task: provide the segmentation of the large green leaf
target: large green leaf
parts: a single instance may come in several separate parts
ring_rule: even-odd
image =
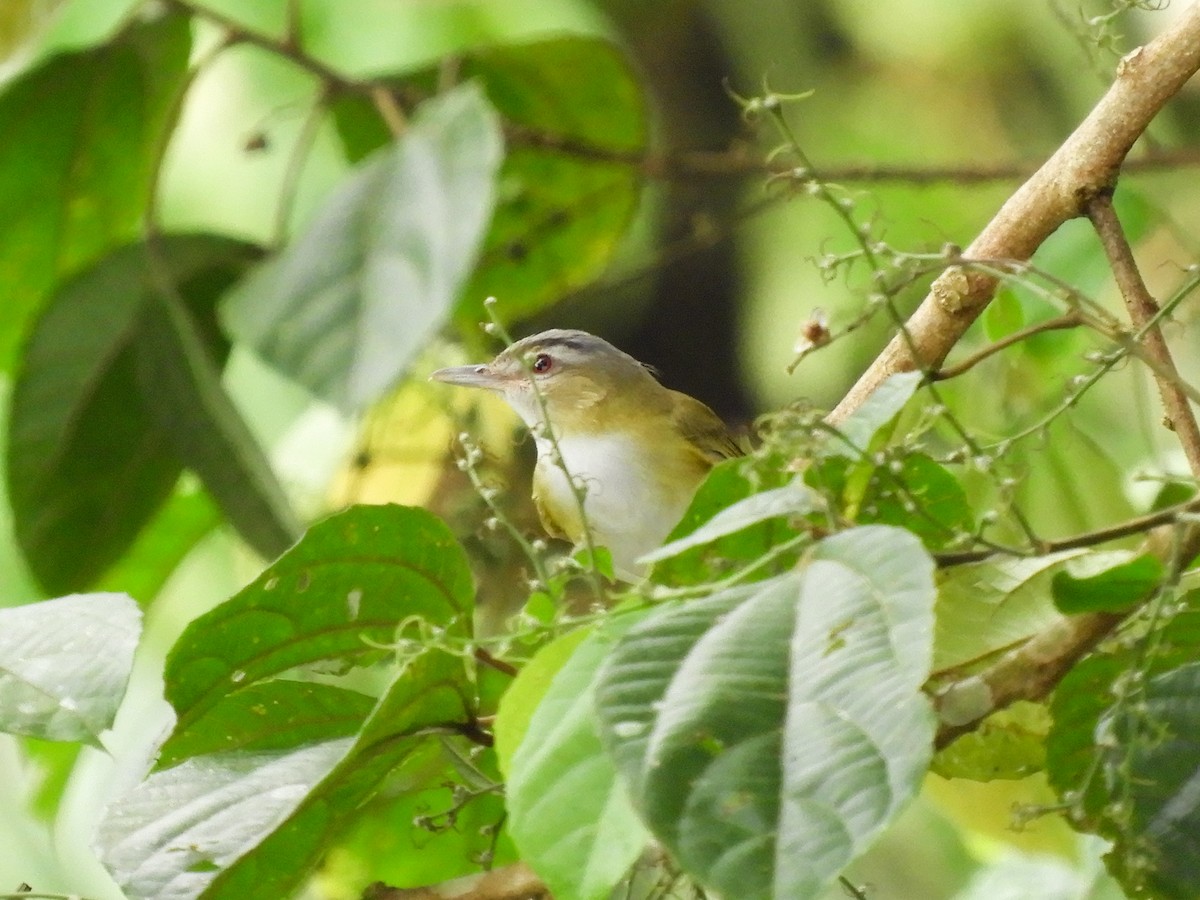
[[[110,249],[139,235],[163,130],[173,125],[168,119],[173,97],[182,84],[190,51],[190,26],[187,17],[171,15],[127,29],[122,36],[98,48],[55,57],[4,86],[0,95],[0,207],[6,211],[0,241],[0,370],[9,371],[31,316],[58,282]]]
[[[431,740],[469,730],[474,720],[474,686],[462,651],[470,634],[472,583],[465,556],[442,521],[422,509],[386,506],[353,508],[320,523],[248,588],[190,625],[171,652],[166,665],[166,695],[178,714],[177,726],[161,750],[160,768],[111,807],[99,834],[104,862],[130,897],[286,897],[374,796],[381,783]],[[328,681],[334,672],[371,659],[393,662],[378,701]],[[383,645],[396,646],[397,659],[383,653]]]
[[[189,747],[212,745],[212,731],[227,734],[232,745],[279,746],[300,739],[312,740],[320,732],[311,722],[297,723],[295,688],[273,688],[289,692],[286,704],[267,704],[261,714],[239,694],[263,689],[260,685],[290,670],[319,663],[326,668],[342,669],[381,656],[380,646],[395,643],[402,622],[425,623],[452,638],[464,639],[470,632],[473,586],[465,555],[445,524],[425,510],[397,506],[355,507],[312,526],[302,540],[237,595],[191,623],[171,651],[165,667],[166,695],[178,714],[177,726],[164,748],[165,758],[179,759]],[[326,737],[345,733],[339,715],[330,715]],[[310,713],[330,712],[310,698]]]
[[[110,727],[125,692],[141,630],[140,610],[126,594],[93,594],[66,597],[0,611],[0,730],[51,740],[81,741],[100,746],[99,735]]]
[[[235,337],[250,344],[267,360],[316,393],[350,410],[373,402],[393,384],[448,316],[475,264],[482,235],[492,215],[497,170],[502,156],[502,135],[494,113],[478,87],[468,84],[424,104],[401,139],[371,156],[332,194],[301,237],[255,272],[232,293],[224,307],[224,320]]]
[[[933,563],[914,536],[898,529],[872,525],[842,533],[816,544],[800,569],[778,578],[658,611],[619,640],[595,690],[602,735],[647,824],[687,871],[722,893],[743,898],[812,898],[876,838],[918,789],[931,755],[934,717],[921,687],[931,670],[933,624]]]
[[[646,118],[639,80],[618,48],[608,41],[589,37],[573,36],[489,47],[463,53],[458,59],[459,77],[478,81],[510,130],[509,150],[500,172],[497,206],[475,274],[463,293],[457,319],[473,334],[484,297],[495,296],[500,300],[499,311],[508,321],[531,315],[593,280],[603,269],[631,219],[640,195],[641,176],[633,163],[620,160],[643,152],[646,136]],[[357,158],[386,139],[375,112],[367,101],[350,97],[333,105],[337,124],[351,158]],[[398,87],[428,93],[440,78],[438,66],[403,79]]]
[[[462,657],[435,650],[424,654],[400,672],[363,726],[345,756],[268,837],[220,873],[204,893],[206,900],[240,900],[250,896],[288,897],[376,791],[382,781],[425,744],[459,725],[465,726],[473,715],[465,688],[466,674]]]
[[[176,454],[199,478],[244,539],[267,559],[278,556],[297,539],[302,529],[269,462],[221,383],[220,364],[207,349],[212,337],[205,333],[209,321],[199,319],[176,297],[164,294],[150,298],[143,312],[137,343],[137,373],[143,401],[155,414],[160,428],[170,436]]]
[[[156,388],[138,376],[148,307],[156,301],[145,245],[131,245],[115,252],[65,285],[42,312],[27,344],[13,392],[7,451],[7,473],[18,541],[37,578],[51,591],[62,592],[85,587],[122,555],[168,497],[183,467],[173,442],[144,391]],[[228,239],[200,235],[165,238],[156,247],[160,263],[187,301],[206,353],[219,362],[229,350],[215,326],[215,301],[256,255],[253,247]],[[156,372],[164,382],[175,377],[173,369],[184,361],[159,358]]]
[[[348,752],[354,739],[346,738],[284,751],[203,756],[153,775],[108,806],[95,838],[101,861],[130,900],[190,900],[201,895],[220,870],[236,861],[284,822]]]
[[[649,835],[634,812],[622,784],[618,783],[613,762],[603,751],[593,703],[597,672],[617,637],[644,614],[634,614],[611,619],[587,635],[571,634],[545,647],[519,675],[502,702],[498,718],[500,732],[523,731],[515,749],[504,749],[511,757],[507,771],[508,829],[524,860],[531,864],[556,896],[593,900],[608,897],[646,846]]]

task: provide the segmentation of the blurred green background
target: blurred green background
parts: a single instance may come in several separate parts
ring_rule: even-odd
[[[948,242],[966,246],[1021,178],[970,179],[979,168],[1034,166],[1049,155],[1102,95],[1119,55],[1158,32],[1177,9],[1115,11],[1109,3],[868,0],[657,0],[300,0],[295,6],[306,51],[349,75],[407,70],[468,46],[569,32],[607,36],[625,48],[649,92],[655,149],[770,152],[776,136],[744,121],[730,93],[815,91],[787,109],[796,136],[815,166],[844,188],[858,220],[898,251],[929,252]],[[770,186],[763,174],[702,176],[667,163],[668,177],[648,179],[639,213],[606,276],[518,329],[523,333],[551,325],[592,329],[660,369],[667,384],[697,395],[730,419],[744,422],[797,399],[831,407],[883,344],[888,330],[881,316],[787,372],[802,325],[820,308],[839,332],[863,310],[863,271],[825,277],[816,260],[851,249],[854,241],[828,208]],[[309,76],[258,48],[243,46],[224,54],[202,74],[188,100],[161,186],[166,227],[214,231],[265,243],[275,239],[276,200],[315,85]],[[1011,830],[1011,806],[1049,798],[1035,783],[948,786],[939,782],[852,876],[881,888],[871,898],[1119,897],[1097,874],[1096,850],[1048,819]],[[1161,431],[1152,386],[1133,367],[1108,380],[1057,428],[1052,446],[1030,440],[1007,459],[1029,508],[1046,536],[1097,526],[1145,502],[1158,484],[1139,479],[1182,471]],[[95,751],[84,751],[63,796],[60,816],[45,818],[59,787],[43,781],[64,767],[43,764],[64,751],[0,736],[0,891],[25,879],[40,888],[116,897],[87,850],[88,830],[107,787],[127,776]],[[358,427],[237,351],[226,382],[305,513],[321,513],[358,437]],[[1080,333],[1055,333],[1005,353],[945,390],[954,409],[985,443],[1019,430],[1059,403],[1095,342]],[[137,681],[113,745],[132,748],[163,724],[157,681],[163,653],[187,620],[228,596],[257,572],[259,563],[232,535],[217,529],[201,541],[171,578],[151,612]],[[1117,200],[1152,291],[1167,292],[1199,254],[1200,188],[1195,159],[1188,165],[1142,172],[1123,178]],[[42,54],[98,41],[139,4],[128,0],[7,0],[0,5],[0,72],[14,73]],[[1057,233],[1034,261],[1118,311],[1102,255],[1083,221]],[[291,224],[301,224],[349,168],[328,123],[322,125],[300,179]],[[1193,86],[1159,117],[1139,152],[1183,146],[1196,138],[1200,92]],[[18,558],[5,505],[0,505],[0,604],[13,605],[43,597]],[[1005,323],[1047,316],[1046,302],[1020,289],[1007,291],[969,337],[963,352],[1005,331]],[[283,0],[212,0],[200,5],[267,34],[282,34],[289,10]],[[1168,331],[1184,371],[1196,368],[1195,311],[1186,306]],[[927,183],[881,177],[889,166],[954,169],[961,174]],[[1055,457],[1027,481],[1022,459],[1034,452]],[[217,30],[200,26],[196,54],[207,52]],[[924,281],[900,297],[907,310],[923,297]],[[857,165],[878,177],[838,177]]]

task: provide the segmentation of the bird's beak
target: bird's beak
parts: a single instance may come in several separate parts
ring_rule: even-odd
[[[480,388],[496,391],[502,391],[504,387],[504,380],[493,372],[488,365],[484,364],[471,365],[443,368],[435,371],[428,377],[432,380],[460,386]]]

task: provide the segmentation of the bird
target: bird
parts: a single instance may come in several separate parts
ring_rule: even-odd
[[[639,559],[660,545],[682,517],[701,482],[715,463],[744,454],[721,418],[700,400],[662,385],[651,368],[601,338],[582,330],[552,329],[516,341],[488,363],[438,369],[429,378],[447,384],[489,390],[502,396],[534,435],[537,455],[533,478],[533,501],[543,526],[550,535],[581,545],[589,533],[593,545],[608,548],[616,577],[632,582],[642,579],[647,568]]]

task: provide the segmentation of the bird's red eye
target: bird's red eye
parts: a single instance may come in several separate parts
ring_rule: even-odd
[[[553,365],[552,357],[547,354],[542,353],[537,355],[532,362],[532,368],[535,373],[544,373],[550,371]]]

